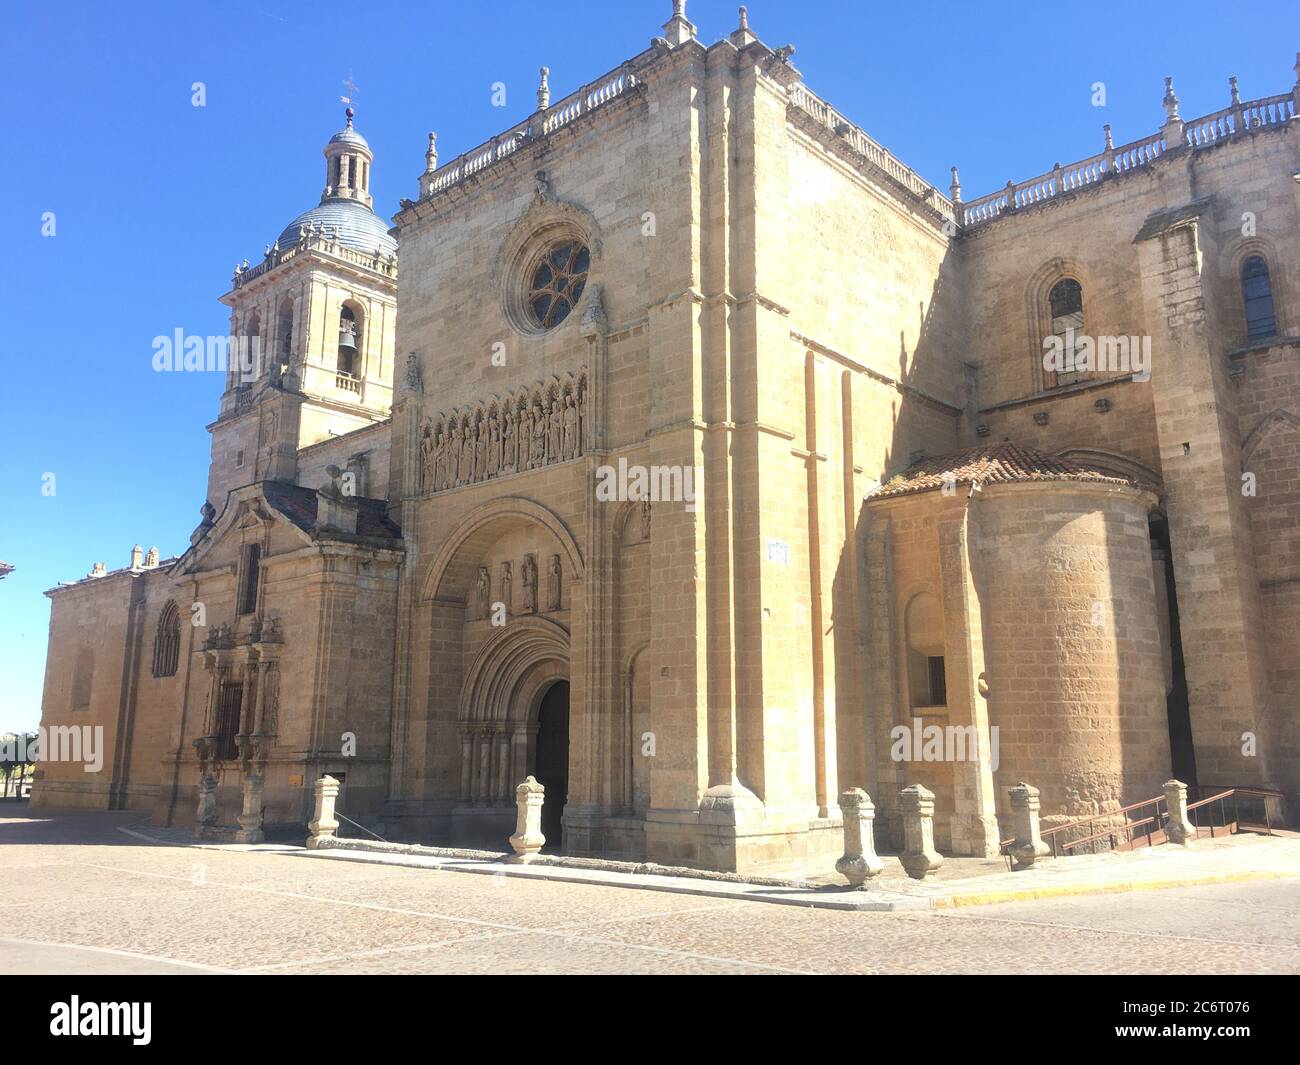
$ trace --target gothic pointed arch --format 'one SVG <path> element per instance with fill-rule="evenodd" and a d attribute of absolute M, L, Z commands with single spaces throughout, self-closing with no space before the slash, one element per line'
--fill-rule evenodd
<path fill-rule="evenodd" d="M 1031 391 L 1042 391 L 1056 386 L 1056 375 L 1044 368 L 1044 339 L 1053 335 L 1051 296 L 1054 289 L 1063 282 L 1072 281 L 1079 286 L 1085 306 L 1091 286 L 1089 274 L 1082 264 L 1071 258 L 1057 257 L 1042 264 L 1028 277 L 1025 287 L 1026 322 L 1028 334 L 1028 347 L 1031 357 Z"/>
<path fill-rule="evenodd" d="M 1262 418 L 1247 435 L 1242 444 L 1241 461 L 1244 470 L 1247 466 L 1258 447 L 1273 430 L 1279 427 L 1285 427 L 1293 430 L 1300 429 L 1300 417 L 1287 410 L 1279 408 L 1271 411 Z"/>
<path fill-rule="evenodd" d="M 155 635 L 152 674 L 155 678 L 171 677 L 177 673 L 180 643 L 180 629 L 178 608 L 174 600 L 169 600 L 164 606 L 159 618 Z"/>

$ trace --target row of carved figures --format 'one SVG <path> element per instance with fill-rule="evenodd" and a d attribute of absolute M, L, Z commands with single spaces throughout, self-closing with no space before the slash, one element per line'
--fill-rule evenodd
<path fill-rule="evenodd" d="M 495 604 L 502 604 L 507 614 L 514 614 L 513 591 L 513 567 L 510 561 L 501 562 L 496 598 L 492 593 L 492 578 L 488 566 L 480 566 L 478 572 L 477 603 L 477 617 L 491 618 Z M 538 566 L 534 555 L 524 556 L 521 567 L 521 577 L 524 614 L 538 613 Z M 562 566 L 559 554 L 552 554 L 548 565 L 544 611 L 549 612 L 561 609 L 562 589 Z"/>
<path fill-rule="evenodd" d="M 506 406 L 502 414 L 491 408 L 486 414 L 453 416 L 446 422 L 425 420 L 420 441 L 423 490 L 439 491 L 577 458 L 584 453 L 583 439 L 588 417 L 585 381 L 579 381 L 573 388 L 552 391 L 548 408 L 545 396 L 534 396 L 530 402 Z"/>

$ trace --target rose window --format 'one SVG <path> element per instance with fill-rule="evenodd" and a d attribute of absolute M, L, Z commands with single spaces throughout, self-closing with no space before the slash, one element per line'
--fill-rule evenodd
<path fill-rule="evenodd" d="M 527 302 L 531 314 L 536 324 L 544 329 L 549 329 L 561 323 L 577 304 L 585 287 L 590 261 L 590 252 L 586 246 L 576 241 L 570 241 L 551 247 L 537 264 L 533 272 Z"/>

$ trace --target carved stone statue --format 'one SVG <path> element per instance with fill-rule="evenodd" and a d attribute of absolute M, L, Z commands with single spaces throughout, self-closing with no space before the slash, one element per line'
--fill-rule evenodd
<path fill-rule="evenodd" d="M 446 434 L 439 430 L 434 450 L 433 486 L 435 490 L 442 490 L 447 487 L 448 459 L 448 447 Z"/>
<path fill-rule="evenodd" d="M 462 443 L 459 484 L 467 484 L 472 482 L 474 473 L 474 455 L 475 441 L 467 425 L 463 436 Z"/>
<path fill-rule="evenodd" d="M 547 594 L 547 611 L 556 611 L 560 609 L 561 601 L 561 590 L 562 572 L 559 554 L 552 554 L 548 569 Z"/>
<path fill-rule="evenodd" d="M 577 409 L 572 395 L 566 395 L 563 414 L 562 458 L 566 460 L 574 458 L 579 454 L 578 447 L 578 418 Z"/>
<path fill-rule="evenodd" d="M 516 437 L 514 412 L 508 408 L 505 413 L 501 434 L 501 446 L 502 450 L 501 463 L 501 472 L 506 473 L 514 472 L 516 463 L 515 441 Z"/>
<path fill-rule="evenodd" d="M 423 390 L 417 355 L 413 352 L 408 354 L 404 382 L 404 387 L 407 392 L 421 394 Z"/>
<path fill-rule="evenodd" d="M 459 425 L 455 425 L 452 431 L 449 444 L 448 469 L 447 487 L 453 487 L 460 484 L 460 468 L 462 448 L 461 443 L 461 431 Z"/>
<path fill-rule="evenodd" d="M 478 603 L 483 617 L 487 617 L 491 609 L 490 574 L 487 566 L 480 566 L 478 570 Z"/>
<path fill-rule="evenodd" d="M 538 574 L 536 562 L 532 555 L 526 555 L 523 561 L 523 572 L 524 613 L 537 613 L 537 594 Z"/>
<path fill-rule="evenodd" d="M 437 486 L 434 476 L 434 466 L 436 451 L 436 443 L 430 422 L 426 420 L 422 427 L 420 442 L 421 464 L 421 483 L 425 490 L 435 490 Z"/>
<path fill-rule="evenodd" d="M 512 563 L 506 560 L 501 566 L 500 589 L 501 601 L 507 614 L 511 613 L 513 608 L 512 597 Z"/>
<path fill-rule="evenodd" d="M 487 457 L 485 473 L 486 478 L 493 478 L 498 474 L 500 466 L 501 445 L 500 428 L 497 416 L 494 412 L 489 418 L 487 440 Z"/>
<path fill-rule="evenodd" d="M 543 408 L 540 403 L 535 404 L 531 418 L 532 431 L 531 436 L 532 438 L 529 469 L 541 468 L 546 463 L 546 427 L 547 417 Z"/>
<path fill-rule="evenodd" d="M 642 499 L 640 507 L 640 526 L 641 542 L 646 542 L 650 540 L 651 532 L 651 501 L 648 499 Z"/>
<path fill-rule="evenodd" d="M 552 400 L 550 413 L 548 417 L 547 446 L 547 463 L 560 462 L 564 457 L 562 453 L 563 417 L 558 400 Z"/>
<path fill-rule="evenodd" d="M 473 480 L 477 482 L 486 479 L 487 473 L 487 433 L 484 423 L 480 422 L 477 427 L 475 441 L 474 473 Z"/>

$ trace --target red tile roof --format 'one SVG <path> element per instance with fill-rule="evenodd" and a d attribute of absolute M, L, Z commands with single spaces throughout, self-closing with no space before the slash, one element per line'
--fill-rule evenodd
<path fill-rule="evenodd" d="M 1038 481 L 1081 481 L 1133 485 L 1142 483 L 1099 468 L 1067 459 L 1050 457 L 1035 450 L 1007 441 L 982 445 L 939 456 L 922 458 L 870 494 L 868 498 L 873 500 L 938 489 L 946 483 L 981 484 Z"/>

